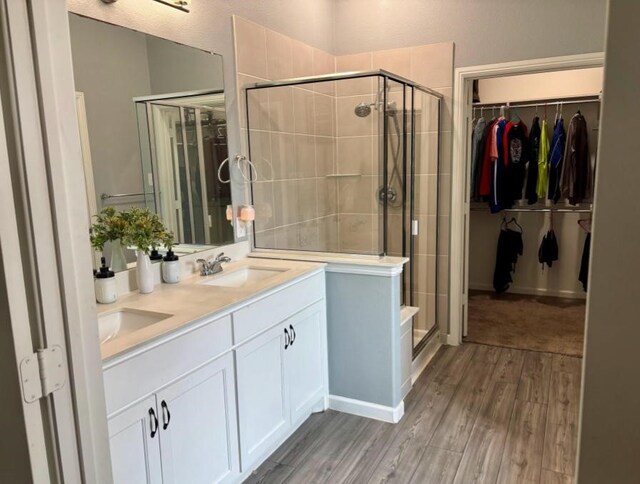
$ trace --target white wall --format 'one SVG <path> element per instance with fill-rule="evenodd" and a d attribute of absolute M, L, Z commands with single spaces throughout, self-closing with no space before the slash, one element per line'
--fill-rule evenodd
<path fill-rule="evenodd" d="M 562 71 L 521 75 L 479 80 L 479 94 L 481 103 L 501 103 L 507 101 L 513 102 L 568 97 L 576 97 L 598 95 L 602 92 L 603 67 L 579 69 L 569 71 Z"/>
<path fill-rule="evenodd" d="M 638 347 L 640 340 L 640 257 L 638 253 L 638 239 L 640 235 L 640 220 L 637 216 L 637 184 L 640 179 L 640 165 L 638 161 L 637 134 L 640 130 L 640 98 L 638 91 L 640 68 L 636 49 L 640 44 L 640 2 L 632 0 L 610 0 L 604 86 L 604 99 L 599 159 L 611 161 L 601 165 L 596 176 L 596 204 L 594 220 L 590 281 L 590 293 L 588 299 L 581 425 L 579 441 L 578 482 L 582 484 L 619 483 L 638 483 L 640 446 L 640 354 Z"/>
<path fill-rule="evenodd" d="M 606 0 L 522 0 L 514 1 L 496 0 L 468 1 L 436 0 L 405 0 L 401 2 L 390 0 L 336 0 L 334 14 L 334 50 L 337 55 L 450 41 L 456 44 L 455 66 L 468 66 L 582 53 L 598 52 L 603 50 Z"/>

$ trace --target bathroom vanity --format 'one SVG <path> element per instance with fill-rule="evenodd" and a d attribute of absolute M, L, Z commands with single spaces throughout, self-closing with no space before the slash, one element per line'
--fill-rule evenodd
<path fill-rule="evenodd" d="M 194 276 L 177 285 L 159 285 L 151 295 L 128 294 L 116 304 L 99 307 L 105 391 L 114 482 L 240 482 L 288 437 L 312 412 L 326 410 L 328 393 L 325 286 L 324 264 L 302 262 L 246 259 L 226 265 L 222 273 L 207 277 Z"/>

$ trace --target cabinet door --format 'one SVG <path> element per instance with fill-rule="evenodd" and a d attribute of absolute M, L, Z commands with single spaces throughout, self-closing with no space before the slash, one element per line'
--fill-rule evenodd
<path fill-rule="evenodd" d="M 238 477 L 239 470 L 235 396 L 234 387 L 233 358 L 231 352 L 172 384 L 155 395 L 158 403 L 163 478 L 165 483 L 209 484 L 232 481 Z"/>
<path fill-rule="evenodd" d="M 109 440 L 114 483 L 118 484 L 141 483 L 162 483 L 160 456 L 159 433 L 155 398 L 152 396 L 112 417 L 108 421 Z"/>
<path fill-rule="evenodd" d="M 323 328 L 325 324 L 325 310 L 324 301 L 311 306 L 286 321 L 285 325 L 293 335 L 291 345 L 286 352 L 286 370 L 290 397 L 291 419 L 293 423 L 309 413 L 310 409 L 324 393 L 324 380 L 323 365 L 325 348 L 323 334 Z"/>
<path fill-rule="evenodd" d="M 289 427 L 289 414 L 287 388 L 284 371 L 285 345 L 289 339 L 285 337 L 284 325 L 278 325 L 239 347 L 236 351 L 236 360 L 241 459 L 242 471 L 247 470 L 271 448 Z"/>

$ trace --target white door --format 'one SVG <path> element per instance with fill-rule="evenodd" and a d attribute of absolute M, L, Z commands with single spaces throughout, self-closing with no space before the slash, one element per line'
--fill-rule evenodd
<path fill-rule="evenodd" d="M 246 470 L 260 458 L 283 434 L 289 428 L 289 410 L 284 361 L 289 339 L 289 331 L 281 324 L 237 348 L 236 359 L 241 459 L 242 471 Z"/>
<path fill-rule="evenodd" d="M 108 420 L 109 438 L 113 476 L 114 484 L 143 483 L 162 483 L 162 478 L 160 461 L 159 422 L 155 397 L 151 396 L 143 401 L 112 417 Z"/>
<path fill-rule="evenodd" d="M 292 335 L 292 344 L 286 352 L 286 368 L 290 398 L 291 420 L 295 423 L 302 417 L 309 413 L 310 409 L 323 394 L 324 389 L 323 368 L 323 351 L 324 347 L 322 333 L 325 315 L 324 302 L 315 304 L 287 320 L 285 324 Z"/>
<path fill-rule="evenodd" d="M 234 481 L 239 474 L 238 446 L 233 366 L 233 357 L 231 352 L 201 368 L 156 394 L 159 412 L 162 470 L 165 484 L 171 483 L 208 484 Z"/>

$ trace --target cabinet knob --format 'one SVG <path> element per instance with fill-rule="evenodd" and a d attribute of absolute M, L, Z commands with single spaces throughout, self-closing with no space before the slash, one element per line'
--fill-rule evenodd
<path fill-rule="evenodd" d="M 149 408 L 148 412 L 150 417 L 150 438 L 154 438 L 157 432 L 158 428 L 158 421 L 157 417 L 153 408 Z"/>
<path fill-rule="evenodd" d="M 167 429 L 169 425 L 171 416 L 166 401 L 163 400 L 161 403 L 163 422 L 163 430 Z"/>
<path fill-rule="evenodd" d="M 292 339 L 290 345 L 293 345 L 296 339 L 296 333 L 294 328 L 291 323 L 289 326 L 289 327 L 292 337 Z"/>
<path fill-rule="evenodd" d="M 284 349 L 287 350 L 291 343 L 291 339 L 288 331 L 287 328 L 284 328 L 285 340 L 285 344 Z"/>

